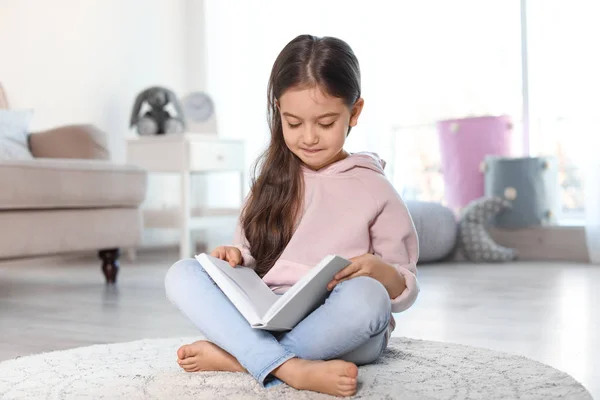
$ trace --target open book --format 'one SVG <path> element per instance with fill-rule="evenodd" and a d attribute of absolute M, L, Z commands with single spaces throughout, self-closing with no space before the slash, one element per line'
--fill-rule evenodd
<path fill-rule="evenodd" d="M 349 265 L 350 261 L 338 256 L 332 255 L 326 257 L 316 266 L 307 273 L 283 295 L 276 295 L 251 268 L 241 266 L 233 267 L 227 262 L 211 256 L 203 252 L 195 257 L 218 286 L 250 324 L 254 328 L 276 331 L 285 331 L 290 330 L 298 323 L 323 303 L 328 295 L 327 285 L 339 271 Z"/>

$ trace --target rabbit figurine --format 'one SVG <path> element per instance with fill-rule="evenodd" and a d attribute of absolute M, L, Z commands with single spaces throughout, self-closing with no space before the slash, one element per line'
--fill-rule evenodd
<path fill-rule="evenodd" d="M 181 133 L 186 129 L 185 120 L 181 105 L 173 92 L 167 88 L 155 86 L 146 89 L 137 96 L 131 115 L 130 128 L 135 126 L 139 135 L 153 135 L 162 134 Z M 172 103 L 177 115 L 173 116 L 164 108 L 170 103 Z M 140 115 L 141 108 L 145 102 L 150 106 L 150 110 Z"/>

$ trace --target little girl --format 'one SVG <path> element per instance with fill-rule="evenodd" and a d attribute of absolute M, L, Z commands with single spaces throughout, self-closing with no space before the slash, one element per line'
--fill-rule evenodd
<path fill-rule="evenodd" d="M 358 366 L 374 362 L 385 349 L 394 324 L 391 313 L 404 311 L 413 304 L 419 291 L 416 276 L 418 242 L 412 220 L 402 200 L 384 175 L 384 162 L 372 153 L 350 154 L 344 150 L 344 143 L 352 127 L 356 126 L 364 104 L 361 94 L 359 63 L 348 44 L 336 38 L 300 35 L 286 45 L 274 62 L 268 87 L 268 106 L 271 137 L 270 145 L 257 164 L 258 173 L 254 180 L 239 221 L 233 245 L 217 247 L 211 254 L 229 262 L 232 266 L 243 265 L 252 268 L 276 294 L 284 293 L 327 254 L 336 254 L 349 259 L 352 263 L 336 275 L 328 285 L 330 293 L 326 301 L 291 330 L 282 334 L 252 328 L 211 279 L 195 259 L 180 260 L 170 268 L 165 279 L 167 296 L 191 321 L 207 339 L 183 346 L 177 352 L 179 365 L 186 371 L 227 371 L 248 372 L 266 388 L 283 382 L 297 389 L 305 389 L 340 396 L 350 396 L 356 393 Z"/>

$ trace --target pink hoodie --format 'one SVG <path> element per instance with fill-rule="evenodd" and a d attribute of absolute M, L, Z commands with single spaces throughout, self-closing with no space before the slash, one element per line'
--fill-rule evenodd
<path fill-rule="evenodd" d="M 274 266 L 262 279 L 276 293 L 285 292 L 326 255 L 333 253 L 348 259 L 371 252 L 379 256 L 386 262 L 395 266 L 405 279 L 407 288 L 397 297 L 392 300 L 392 312 L 401 312 L 407 309 L 414 303 L 419 291 L 416 275 L 416 265 L 418 257 L 418 241 L 412 220 L 402 199 L 384 175 L 385 162 L 372 153 L 357 153 L 317 171 L 303 167 L 305 187 L 304 210 L 299 224 L 291 240 Z M 254 263 L 241 227 L 237 227 L 234 243 L 242 252 L 245 265 L 251 267 Z"/>

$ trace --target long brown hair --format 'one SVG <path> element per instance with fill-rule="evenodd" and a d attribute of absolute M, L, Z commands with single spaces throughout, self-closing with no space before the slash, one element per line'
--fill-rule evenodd
<path fill-rule="evenodd" d="M 360 98 L 360 70 L 358 61 L 349 45 L 340 39 L 329 37 L 320 38 L 309 35 L 300 35 L 287 44 L 275 60 L 271 73 L 268 86 L 268 119 L 271 135 L 270 145 L 255 163 L 250 195 L 242 213 L 242 226 L 250 247 L 250 252 L 256 260 L 255 272 L 262 277 L 269 271 L 280 256 L 291 239 L 303 205 L 304 185 L 300 159 L 287 148 L 284 140 L 282 122 L 278 107 L 278 101 L 284 92 L 292 87 L 317 86 L 331 96 L 341 98 L 349 108 Z"/>

